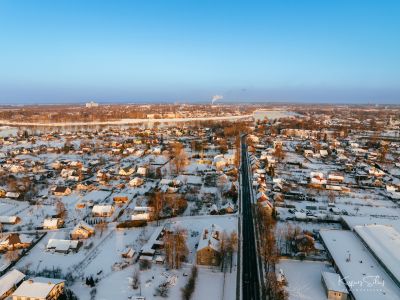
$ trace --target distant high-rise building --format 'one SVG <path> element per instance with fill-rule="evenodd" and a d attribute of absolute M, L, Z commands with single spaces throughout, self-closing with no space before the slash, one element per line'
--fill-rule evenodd
<path fill-rule="evenodd" d="M 98 107 L 99 105 L 99 104 L 93 101 L 89 101 L 91 102 L 86 103 L 86 108 Z"/>

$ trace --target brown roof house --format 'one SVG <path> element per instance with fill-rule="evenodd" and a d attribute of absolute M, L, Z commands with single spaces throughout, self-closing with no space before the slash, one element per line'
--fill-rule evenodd
<path fill-rule="evenodd" d="M 57 186 L 54 191 L 55 192 L 53 192 L 55 196 L 65 196 L 71 194 L 71 189 L 67 187 Z"/>
<path fill-rule="evenodd" d="M 72 240 L 75 240 L 86 239 L 94 235 L 95 231 L 93 227 L 89 225 L 85 222 L 84 221 L 80 221 L 73 229 L 70 233 L 70 236 Z"/>
<path fill-rule="evenodd" d="M 129 176 L 133 174 L 135 170 L 133 167 L 124 167 L 126 168 L 121 168 L 119 171 L 119 175 L 124 176 Z"/>
<path fill-rule="evenodd" d="M 198 265 L 204 265 L 217 266 L 220 264 L 221 258 L 220 246 L 220 242 L 222 231 L 220 228 L 213 224 L 212 224 L 210 228 L 205 228 L 202 233 L 200 240 L 198 244 L 196 260 Z"/>
<path fill-rule="evenodd" d="M 33 239 L 27 235 L 23 234 L 13 233 L 3 236 L 4 237 L 0 239 L 0 251 L 10 250 L 21 249 L 29 247 L 31 244 Z"/>

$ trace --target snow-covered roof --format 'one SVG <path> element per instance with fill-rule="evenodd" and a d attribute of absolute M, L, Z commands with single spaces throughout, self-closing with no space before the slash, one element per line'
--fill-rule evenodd
<path fill-rule="evenodd" d="M 348 291 L 346 287 L 339 274 L 330 272 L 322 272 L 322 276 L 326 286 L 328 290 L 333 291 L 344 293 L 348 294 Z"/>
<path fill-rule="evenodd" d="M 15 223 L 17 222 L 17 218 L 19 217 L 16 216 L 0 216 L 0 223 Z"/>
<path fill-rule="evenodd" d="M 204 228 L 202 233 L 200 237 L 200 242 L 199 240 L 197 251 L 198 251 L 204 248 L 208 247 L 208 246 L 217 251 L 220 251 L 220 240 L 222 232 L 222 229 L 218 226 L 214 224 L 213 224 L 208 228 Z"/>
<path fill-rule="evenodd" d="M 156 242 L 164 228 L 163 226 L 158 226 L 153 233 L 150 238 L 145 245 L 141 248 L 141 252 L 146 253 L 154 253 L 155 251 L 153 248 L 153 246 Z"/>
<path fill-rule="evenodd" d="M 28 244 L 32 243 L 33 239 L 34 239 L 31 235 L 25 234 L 19 234 L 19 238 L 21 242 L 21 243 Z"/>
<path fill-rule="evenodd" d="M 88 231 L 93 232 L 95 231 L 93 227 L 85 222 L 86 221 L 81 221 L 73 228 L 72 232 L 73 232 L 79 229 L 84 229 Z"/>
<path fill-rule="evenodd" d="M 57 218 L 46 218 L 43 223 L 43 227 L 51 228 L 54 227 L 58 227 L 58 221 L 61 219 Z"/>
<path fill-rule="evenodd" d="M 367 225 L 365 226 L 355 226 L 354 229 L 356 232 L 367 245 L 374 254 L 397 280 L 400 283 L 400 233 L 394 228 L 390 226 L 384 225 Z"/>
<path fill-rule="evenodd" d="M 379 263 L 368 250 L 359 238 L 352 231 L 342 230 L 321 230 L 320 235 L 323 241 L 341 274 L 348 285 L 351 292 L 356 299 L 371 300 L 382 300 L 397 299 L 400 294 L 400 289 Z M 372 286 L 366 286 L 372 281 Z M 353 283 L 353 287 L 349 286 Z M 383 282 L 385 284 L 379 284 Z"/>
<path fill-rule="evenodd" d="M 129 183 L 131 185 L 139 185 L 143 183 L 144 181 L 143 179 L 139 177 L 136 177 L 132 179 Z"/>
<path fill-rule="evenodd" d="M 0 297 L 1 297 L 7 292 L 21 281 L 22 281 L 25 276 L 23 273 L 15 269 L 13 269 L 1 277 L 0 278 Z"/>
<path fill-rule="evenodd" d="M 14 297 L 25 297 L 34 298 L 45 299 L 54 287 L 58 284 L 62 283 L 65 280 L 54 279 L 50 278 L 37 277 L 30 279 L 23 282 L 12 295 Z"/>
<path fill-rule="evenodd" d="M 70 249 L 76 249 L 78 245 L 79 241 L 75 240 L 71 240 L 55 239 L 49 239 L 46 249 L 54 249 L 57 251 L 67 252 Z"/>
<path fill-rule="evenodd" d="M 168 185 L 172 183 L 174 181 L 171 179 L 166 179 L 164 178 L 160 180 L 160 185 Z"/>
<path fill-rule="evenodd" d="M 177 179 L 188 184 L 195 185 L 201 185 L 202 183 L 202 178 L 201 176 L 191 175 L 181 175 L 177 177 Z"/>
<path fill-rule="evenodd" d="M 135 212 L 149 212 L 154 211 L 154 208 L 153 207 L 143 206 L 135 206 L 134 209 Z"/>
<path fill-rule="evenodd" d="M 112 205 L 94 205 L 92 209 L 92 212 L 98 214 L 108 213 L 112 212 L 112 207 L 113 209 Z"/>

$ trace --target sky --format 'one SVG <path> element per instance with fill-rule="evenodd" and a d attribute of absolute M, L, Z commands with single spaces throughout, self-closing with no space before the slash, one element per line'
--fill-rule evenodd
<path fill-rule="evenodd" d="M 140 1 L 62 0 L 0 0 L 0 104 L 81 103 L 91 100 L 102 102 L 187 102 L 210 101 L 215 94 L 223 96 L 222 102 L 238 101 L 360 103 L 400 103 L 400 0 L 379 0 L 291 0 L 238 1 L 232 0 L 144 0 Z"/>

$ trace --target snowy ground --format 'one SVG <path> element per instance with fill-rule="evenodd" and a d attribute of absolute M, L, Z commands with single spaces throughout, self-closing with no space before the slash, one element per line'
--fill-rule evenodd
<path fill-rule="evenodd" d="M 288 283 L 285 289 L 289 294 L 289 300 L 322 300 L 327 299 L 327 297 L 321 282 L 321 271 L 333 271 L 328 263 L 322 262 L 302 261 L 281 259 L 276 267 L 277 273 L 281 268 Z"/>
<path fill-rule="evenodd" d="M 83 300 L 90 299 L 90 287 L 86 286 L 84 280 L 85 276 L 92 276 L 98 280 L 96 299 L 127 299 L 132 296 L 140 295 L 140 290 L 133 290 L 130 285 L 130 279 L 135 271 L 139 266 L 138 262 L 133 262 L 126 268 L 122 270 L 112 270 L 113 263 L 123 261 L 121 254 L 122 250 L 129 246 L 138 251 L 154 230 L 155 226 L 149 226 L 144 229 L 140 228 L 113 231 L 111 235 L 99 246 L 96 254 L 91 258 L 89 263 L 85 263 L 77 269 L 81 276 L 72 286 L 72 290 Z M 165 266 L 153 263 L 150 270 L 140 271 L 141 285 L 141 294 L 148 299 L 155 299 L 154 293 L 157 286 L 169 278 L 176 276 L 175 283 L 169 290 L 169 299 L 181 299 L 181 288 L 186 284 L 188 277 L 183 274 L 190 274 L 190 269 L 195 259 L 195 246 L 198 242 L 199 236 L 191 233 L 199 232 L 205 227 L 215 224 L 230 232 L 237 229 L 237 216 L 233 215 L 224 216 L 201 216 L 179 217 L 166 221 L 171 227 L 177 227 L 187 230 L 187 244 L 190 252 L 188 261 L 181 270 L 167 270 Z M 213 268 L 199 267 L 199 271 L 194 294 L 192 299 L 197 300 L 208 299 L 206 300 L 234 299 L 236 294 L 236 284 L 237 268 L 235 255 L 232 271 L 228 270 L 224 276 L 219 267 Z M 109 288 L 115 286 L 119 288 Z"/>

